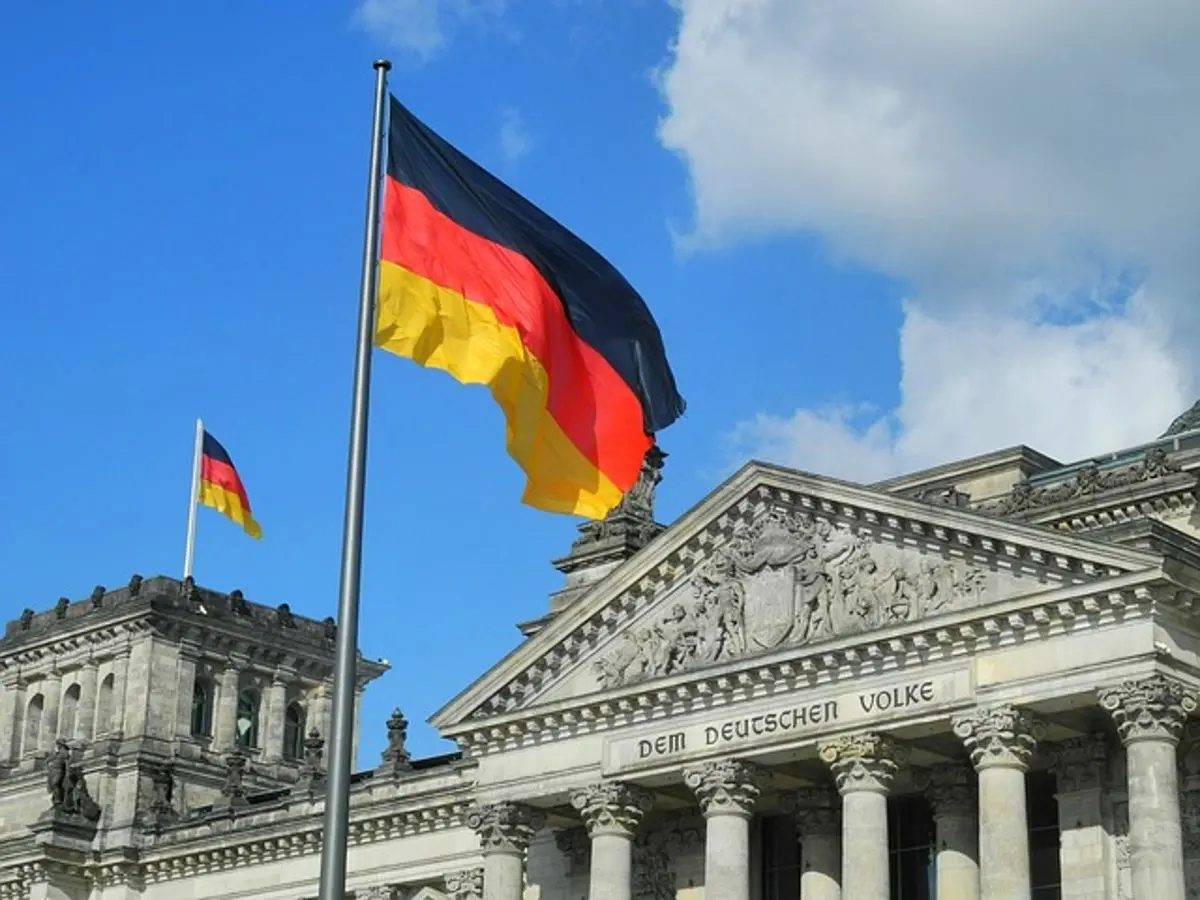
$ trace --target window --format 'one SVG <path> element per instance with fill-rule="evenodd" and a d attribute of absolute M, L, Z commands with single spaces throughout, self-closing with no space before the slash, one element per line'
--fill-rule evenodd
<path fill-rule="evenodd" d="M 793 820 L 790 816 L 770 816 L 762 818 L 762 897 L 766 900 L 799 900 L 801 871 L 800 860 L 800 847 Z"/>
<path fill-rule="evenodd" d="M 236 732 L 235 739 L 237 746 L 247 749 L 257 748 L 259 744 L 259 722 L 260 696 L 256 690 L 248 688 L 242 690 L 238 697 L 236 719 Z"/>
<path fill-rule="evenodd" d="M 1061 873 L 1059 825 L 1056 795 L 1057 787 L 1055 777 L 1051 772 L 1027 773 L 1026 780 L 1026 796 L 1031 872 L 1032 900 L 1061 900 Z"/>
<path fill-rule="evenodd" d="M 32 697 L 26 708 L 24 735 L 21 751 L 23 755 L 28 754 L 38 749 L 41 724 L 43 715 L 44 701 L 43 695 L 39 693 Z"/>
<path fill-rule="evenodd" d="M 304 749 L 306 715 L 305 711 L 299 702 L 294 701 L 286 708 L 284 727 L 284 741 L 283 754 L 285 759 L 292 760 L 302 760 L 304 756 Z"/>
<path fill-rule="evenodd" d="M 81 691 L 81 687 L 78 683 L 74 683 L 64 692 L 59 719 L 59 736 L 65 739 L 70 740 L 76 737 L 75 733 L 78 715 L 78 709 Z"/>
<path fill-rule="evenodd" d="M 888 839 L 890 862 L 890 900 L 936 900 L 935 830 L 931 808 L 923 794 L 909 794 L 888 799 Z"/>
<path fill-rule="evenodd" d="M 213 697 L 212 682 L 205 677 L 201 676 L 196 678 L 194 682 L 191 709 L 191 716 L 190 733 L 196 737 L 211 737 L 212 733 L 213 711 Z"/>
<path fill-rule="evenodd" d="M 113 729 L 113 705 L 114 675 L 110 673 L 103 680 L 100 686 L 97 699 L 95 723 L 95 733 L 97 737 L 109 734 Z"/>

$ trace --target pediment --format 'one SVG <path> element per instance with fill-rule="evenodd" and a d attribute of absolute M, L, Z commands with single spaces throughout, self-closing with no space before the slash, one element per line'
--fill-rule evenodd
<path fill-rule="evenodd" d="M 1153 568 L 1162 561 L 1156 555 L 997 519 L 968 510 L 938 507 L 851 484 L 751 463 L 431 719 L 447 735 L 493 718 L 769 655 L 948 616 L 1013 598 Z"/>

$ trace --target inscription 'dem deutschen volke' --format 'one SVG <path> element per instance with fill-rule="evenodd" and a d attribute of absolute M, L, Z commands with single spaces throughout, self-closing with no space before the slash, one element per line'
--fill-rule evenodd
<path fill-rule="evenodd" d="M 812 729 L 824 729 L 856 721 L 928 706 L 952 698 L 956 691 L 946 690 L 940 679 L 930 678 L 908 684 L 856 692 L 809 703 L 794 703 L 774 709 L 713 723 L 667 731 L 633 741 L 625 742 L 624 765 L 651 764 L 661 758 L 694 752 L 702 752 L 725 745 L 752 742 L 773 743 Z"/>

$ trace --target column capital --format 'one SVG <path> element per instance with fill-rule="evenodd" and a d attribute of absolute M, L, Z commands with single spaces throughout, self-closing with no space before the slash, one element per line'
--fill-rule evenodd
<path fill-rule="evenodd" d="M 900 764 L 907 760 L 907 749 L 898 744 L 888 736 L 876 733 L 861 733 L 842 737 L 819 744 L 818 751 L 820 759 L 829 766 L 840 794 L 860 790 L 888 793 Z"/>
<path fill-rule="evenodd" d="M 948 763 L 931 767 L 928 771 L 928 785 L 926 789 L 926 796 L 936 818 L 942 816 L 972 817 L 976 814 L 978 790 L 972 768 L 967 763 Z"/>
<path fill-rule="evenodd" d="M 767 780 L 767 772 L 755 764 L 739 760 L 724 759 L 685 768 L 683 772 L 684 782 L 694 792 L 704 816 L 723 815 L 734 815 L 749 819 Z"/>
<path fill-rule="evenodd" d="M 448 873 L 444 879 L 447 894 L 451 900 L 480 900 L 483 894 L 484 870 L 480 867 Z"/>
<path fill-rule="evenodd" d="M 645 815 L 653 806 L 654 799 L 651 792 L 641 787 L 620 782 L 603 782 L 573 791 L 571 798 L 571 805 L 580 812 L 590 836 L 598 834 L 613 834 L 629 837 L 633 836 Z"/>
<path fill-rule="evenodd" d="M 840 809 L 841 805 L 840 799 L 833 790 L 821 787 L 801 789 L 784 798 L 781 805 L 784 811 L 792 816 L 797 831 L 802 838 L 819 835 L 838 835 L 841 831 Z"/>
<path fill-rule="evenodd" d="M 1118 685 L 1101 688 L 1098 692 L 1099 705 L 1112 715 L 1120 740 L 1126 745 L 1142 740 L 1163 740 L 1178 743 L 1187 717 L 1198 708 L 1196 692 L 1177 681 L 1158 675 L 1142 679 L 1126 681 Z"/>
<path fill-rule="evenodd" d="M 1044 735 L 1044 726 L 1027 710 L 1008 704 L 993 707 L 977 709 L 953 718 L 953 732 L 963 743 L 969 754 L 973 765 L 978 770 L 992 766 L 1027 769 L 1038 741 Z"/>
<path fill-rule="evenodd" d="M 466 820 L 467 826 L 477 833 L 484 853 L 500 853 L 523 854 L 527 849 L 535 834 L 545 824 L 545 815 L 540 811 L 524 805 L 510 802 L 500 802 L 475 807 L 467 813 Z"/>
<path fill-rule="evenodd" d="M 1050 749 L 1051 767 L 1056 776 L 1058 792 L 1063 793 L 1099 788 L 1103 783 L 1108 753 L 1107 741 L 1101 733 L 1082 737 L 1072 738 L 1054 745 Z"/>

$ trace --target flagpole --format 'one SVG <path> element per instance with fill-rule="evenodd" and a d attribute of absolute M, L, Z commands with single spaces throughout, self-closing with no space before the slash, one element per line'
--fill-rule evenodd
<path fill-rule="evenodd" d="M 191 489 L 187 525 L 185 556 L 183 570 L 184 580 L 192 576 L 197 518 L 198 498 L 200 483 L 203 436 L 204 432 L 202 420 L 198 418 L 195 427 L 194 448 L 191 478 Z"/>
<path fill-rule="evenodd" d="M 373 65 L 376 76 L 366 220 L 362 263 L 349 444 L 336 641 L 331 730 L 329 737 L 330 753 L 324 819 L 319 888 L 319 900 L 344 900 L 345 892 L 354 719 L 357 646 L 371 356 L 376 300 L 376 281 L 382 166 L 383 127 L 386 112 L 388 60 L 376 60 Z"/>

